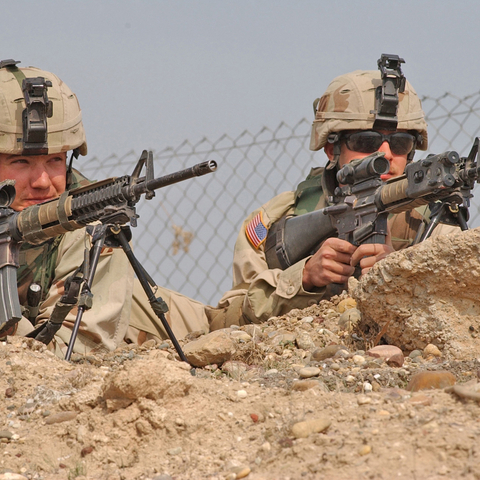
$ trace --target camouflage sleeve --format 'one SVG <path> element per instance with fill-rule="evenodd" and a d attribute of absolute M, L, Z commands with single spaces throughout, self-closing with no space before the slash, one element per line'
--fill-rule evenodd
<path fill-rule="evenodd" d="M 77 339 L 75 345 L 74 352 L 85 354 L 92 350 L 105 351 L 112 351 L 122 342 L 128 326 L 131 307 L 133 284 L 133 271 L 124 252 L 120 249 L 104 247 L 101 254 L 91 290 L 93 297 L 93 304 L 92 308 L 84 312 Z M 65 281 L 83 261 L 86 242 L 90 242 L 90 238 L 86 233 L 84 228 L 76 231 L 65 234 L 59 246 L 57 261 L 54 280 L 45 300 L 41 305 L 37 322 L 43 322 L 49 318 L 56 303 L 63 294 Z M 78 308 L 74 308 L 68 315 L 63 325 L 55 337 L 56 347 L 62 349 L 69 343 Z"/>
<path fill-rule="evenodd" d="M 261 213 L 263 223 L 268 228 L 277 220 L 291 210 L 293 203 L 293 192 L 287 192 L 276 197 L 259 209 L 253 212 L 243 223 L 235 245 L 233 268 L 233 280 L 235 287 L 224 294 L 216 309 L 211 309 L 207 311 L 210 321 L 210 326 L 212 330 L 225 327 L 232 324 L 259 323 L 266 321 L 270 317 L 284 314 L 294 308 L 303 308 L 315 304 L 323 298 L 325 291 L 324 287 L 316 292 L 308 292 L 303 289 L 302 284 L 303 268 L 309 257 L 284 270 L 278 269 L 269 269 L 265 257 L 263 241 L 257 248 L 247 234 L 247 228 L 251 221 Z"/>

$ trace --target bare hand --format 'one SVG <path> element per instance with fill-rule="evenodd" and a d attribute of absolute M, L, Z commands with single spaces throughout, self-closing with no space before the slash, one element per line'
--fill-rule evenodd
<path fill-rule="evenodd" d="M 304 290 L 309 291 L 316 287 L 322 287 L 332 283 L 336 283 L 343 284 L 347 282 L 349 277 L 353 275 L 356 264 L 360 265 L 362 275 L 368 272 L 374 264 L 394 251 L 391 241 L 391 237 L 388 233 L 385 244 L 363 244 L 357 247 L 344 240 L 336 238 L 330 238 L 325 241 L 320 248 L 306 263 L 303 273 L 302 282 Z"/>
<path fill-rule="evenodd" d="M 356 249 L 351 258 L 351 265 L 353 266 L 360 265 L 362 275 L 368 272 L 372 268 L 375 263 L 384 258 L 389 254 L 393 252 L 394 250 L 392 246 L 387 244 L 362 244 Z"/>
<path fill-rule="evenodd" d="M 357 247 L 346 241 L 336 238 L 329 238 L 324 242 L 320 248 L 307 262 L 304 269 L 302 281 L 303 287 L 306 291 L 311 290 L 316 287 L 322 287 L 332 283 L 345 283 L 354 272 L 354 268 L 351 264 L 351 259 Z"/>

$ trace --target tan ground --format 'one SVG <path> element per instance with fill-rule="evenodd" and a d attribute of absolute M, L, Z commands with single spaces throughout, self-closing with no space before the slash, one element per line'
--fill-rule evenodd
<path fill-rule="evenodd" d="M 412 353 L 403 340 L 413 336 L 398 329 L 383 329 L 390 310 L 399 311 L 398 302 L 390 301 L 380 316 L 377 302 L 368 310 L 365 292 L 381 274 L 374 272 L 355 286 L 360 309 L 367 312 L 357 327 L 342 313 L 345 297 L 271 320 L 257 329 L 248 328 L 226 332 L 234 346 L 229 360 L 222 364 L 195 369 L 195 377 L 187 364 L 177 361 L 172 346 L 124 348 L 102 357 L 93 356 L 68 363 L 51 355 L 40 343 L 10 336 L 0 347 L 1 456 L 0 479 L 7 479 L 206 479 L 398 479 L 480 479 L 480 402 L 476 400 L 480 370 L 480 348 L 475 333 L 467 328 L 468 336 L 456 339 L 454 327 L 440 340 L 433 334 L 429 341 L 437 342 L 438 351 L 425 349 L 426 339 L 411 342 L 420 352 Z M 452 372 L 458 386 L 465 385 L 470 399 L 445 389 L 406 391 L 409 380 L 417 373 L 431 370 Z M 369 356 L 366 352 L 376 342 L 402 345 L 406 362 L 400 367 Z M 423 296 L 436 291 L 435 302 L 449 302 L 427 275 L 422 278 Z M 421 302 L 417 294 L 404 306 L 411 313 L 406 324 L 413 325 Z M 334 358 L 322 358 L 325 345 L 346 345 Z M 457 293 L 448 311 L 457 326 L 459 301 Z M 476 242 L 468 238 L 469 249 L 463 244 L 450 246 L 470 256 Z M 433 319 L 431 297 L 423 301 L 428 311 L 421 323 Z M 395 290 L 394 279 L 388 283 L 401 303 L 406 301 L 401 288 Z M 375 307 L 380 320 L 377 326 L 368 317 Z M 452 279 L 442 271 L 442 289 Z M 419 268 L 413 253 L 407 259 Z M 464 341 L 469 354 L 457 347 Z M 472 309 L 468 321 L 477 319 Z M 423 249 L 417 258 L 425 258 Z M 404 282 L 402 272 L 395 273 Z"/>

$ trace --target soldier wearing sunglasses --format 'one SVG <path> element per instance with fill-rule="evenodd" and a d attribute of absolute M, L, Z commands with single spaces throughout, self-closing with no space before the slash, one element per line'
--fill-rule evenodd
<path fill-rule="evenodd" d="M 411 245 L 420 226 L 425 220 L 426 212 L 413 211 L 389 217 L 389 233 L 386 244 L 363 244 L 357 247 L 339 238 L 329 238 L 310 256 L 283 270 L 269 267 L 264 252 L 269 248 L 269 233 L 274 225 L 282 219 L 323 208 L 331 204 L 329 199 L 337 186 L 336 173 L 341 167 L 355 159 L 363 158 L 377 151 L 383 152 L 390 163 L 390 171 L 381 177 L 384 181 L 402 174 L 408 162 L 412 162 L 416 149 L 427 150 L 427 126 L 419 97 L 401 72 L 400 65 L 403 60 L 391 55 L 383 65 L 379 59 L 379 71 L 357 71 L 334 78 L 323 96 L 314 102 L 315 117 L 312 127 L 310 149 L 316 151 L 323 149 L 328 161 L 325 167 L 313 168 L 305 180 L 298 185 L 295 191 L 280 194 L 252 213 L 244 222 L 235 246 L 233 273 L 233 289 L 225 294 L 216 309 L 207 310 L 212 330 L 234 324 L 259 323 L 297 308 L 304 308 L 325 299 L 329 283 L 343 284 L 354 274 L 355 266 L 359 265 L 363 275 L 377 262 L 392 252 Z M 387 69 L 393 65 L 393 71 Z"/>

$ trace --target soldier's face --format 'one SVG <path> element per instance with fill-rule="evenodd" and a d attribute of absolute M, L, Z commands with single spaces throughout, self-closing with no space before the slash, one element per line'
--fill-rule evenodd
<path fill-rule="evenodd" d="M 379 152 L 385 153 L 385 157 L 390 163 L 390 170 L 386 175 L 381 175 L 381 179 L 385 181 L 391 178 L 402 175 L 405 169 L 407 162 L 407 154 L 402 154 L 402 155 L 393 153 L 388 142 L 384 141 L 378 149 Z M 364 158 L 371 154 L 350 150 L 345 143 L 342 142 L 338 168 L 340 168 L 354 160 Z M 325 151 L 330 160 L 333 159 L 333 145 L 328 143 L 325 147 Z M 388 134 L 392 132 L 380 131 L 380 133 Z"/>
<path fill-rule="evenodd" d="M 47 201 L 56 198 L 66 190 L 66 153 L 58 153 L 60 154 L 37 155 L 30 155 L 26 156 L 18 155 L 0 154 L 0 181 L 10 179 L 15 181 L 16 196 L 11 208 L 17 211 L 21 211 L 27 207 Z"/>

